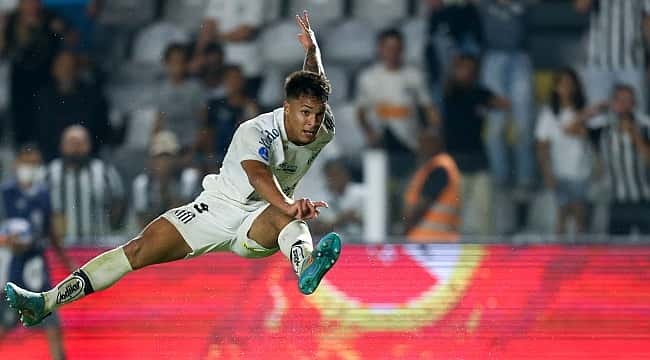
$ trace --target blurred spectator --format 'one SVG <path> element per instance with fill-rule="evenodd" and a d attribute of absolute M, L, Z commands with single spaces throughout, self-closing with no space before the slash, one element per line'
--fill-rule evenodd
<path fill-rule="evenodd" d="M 64 130 L 61 141 L 61 151 L 62 157 L 54 160 L 48 165 L 47 175 L 52 197 L 52 204 L 55 223 L 58 235 L 64 237 L 65 246 L 80 245 L 100 245 L 106 236 L 110 234 L 111 228 L 116 228 L 120 225 L 124 212 L 124 190 L 121 178 L 113 166 L 99 159 L 91 157 L 91 144 L 88 131 L 80 125 L 74 125 Z"/>
<path fill-rule="evenodd" d="M 1 228 L 0 245 L 8 248 L 12 254 L 8 269 L 8 280 L 31 291 L 44 291 L 51 287 L 45 250 L 50 244 L 58 256 L 69 269 L 74 270 L 74 265 L 63 251 L 59 239 L 52 234 L 50 195 L 43 181 L 44 170 L 40 151 L 35 146 L 26 144 L 17 151 L 15 163 L 15 177 L 3 183 L 0 188 L 0 212 L 4 221 Z M 55 313 L 43 321 L 53 359 L 65 359 L 59 316 Z M 6 332 L 15 327 L 19 321 L 19 314 L 8 307 L 4 296 L 0 296 L 0 343 Z"/>
<path fill-rule="evenodd" d="M 262 63 L 256 39 L 264 18 L 264 1 L 260 0 L 209 0 L 206 8 L 205 21 L 200 31 L 197 43 L 197 49 L 200 53 L 210 42 L 217 41 L 224 44 L 225 56 L 225 63 L 241 65 L 247 80 L 247 93 L 251 96 L 255 97 L 261 81 Z"/>
<path fill-rule="evenodd" d="M 58 150 L 59 146 L 58 142 L 65 128 L 75 124 L 82 125 L 87 128 L 91 135 L 93 154 L 97 154 L 110 140 L 112 132 L 108 116 L 108 107 L 106 99 L 98 88 L 81 79 L 79 71 L 79 59 L 73 52 L 63 51 L 56 56 L 52 69 L 53 82 L 49 84 L 40 91 L 37 98 L 36 122 L 30 125 L 38 128 L 38 144 L 43 150 L 46 160 L 51 160 L 59 156 Z"/>
<path fill-rule="evenodd" d="M 189 66 L 190 72 L 196 74 L 200 80 L 207 100 L 224 96 L 225 91 L 222 83 L 223 79 L 224 65 L 224 56 L 223 47 L 218 43 L 210 43 L 205 48 L 201 54 L 195 54 Z"/>
<path fill-rule="evenodd" d="M 160 86 L 156 100 L 156 105 L 160 113 L 160 117 L 155 129 L 160 130 L 164 129 L 172 132 L 177 136 L 182 152 L 186 154 L 192 151 L 197 140 L 200 116 L 203 105 L 201 86 L 196 82 L 188 77 L 188 68 L 189 54 L 188 49 L 185 45 L 176 43 L 168 46 L 164 54 L 164 62 L 166 67 L 167 77 Z"/>
<path fill-rule="evenodd" d="M 444 0 L 420 0 L 428 3 L 429 11 L 427 30 L 427 38 L 425 50 L 425 57 L 431 84 L 439 86 L 446 77 L 451 60 L 459 53 L 472 54 L 478 56 L 481 50 L 482 36 L 480 20 L 478 11 L 474 3 L 470 1 L 455 2 L 450 4 L 444 4 Z"/>
<path fill-rule="evenodd" d="M 526 47 L 527 31 L 526 26 L 527 0 L 490 0 L 479 2 L 479 7 L 484 39 L 484 54 L 482 64 L 483 83 L 492 91 L 509 99 L 512 105 L 511 112 L 515 125 L 515 150 L 514 155 L 516 175 L 515 182 L 519 190 L 530 190 L 533 183 L 535 166 L 533 145 L 534 139 L 533 97 L 532 86 L 532 65 Z M 508 121 L 504 111 L 495 111 L 490 115 L 491 119 L 488 125 L 487 136 L 488 155 L 494 179 L 497 185 L 504 186 L 509 183 L 513 169 L 509 161 L 506 131 Z"/>
<path fill-rule="evenodd" d="M 417 68 L 403 64 L 403 40 L 402 35 L 398 30 L 390 29 L 382 32 L 378 38 L 379 62 L 364 70 L 359 76 L 358 93 L 358 118 L 366 137 L 366 144 L 372 147 L 383 147 L 396 161 L 391 160 L 391 171 L 400 171 L 396 167 L 400 164 L 408 168 L 410 160 L 417 147 L 417 134 L 422 126 L 418 118 L 418 107 L 422 107 L 428 126 L 438 126 L 440 121 L 438 112 L 433 105 L 431 97 L 425 83 L 425 75 Z"/>
<path fill-rule="evenodd" d="M 62 18 L 69 26 L 66 32 L 65 37 L 66 48 L 71 49 L 79 53 L 85 62 L 86 56 L 92 49 L 92 41 L 94 36 L 95 24 L 95 19 L 98 13 L 98 4 L 99 0 L 46 1 L 45 5 L 52 11 Z"/>
<path fill-rule="evenodd" d="M 58 18 L 41 6 L 40 0 L 21 0 L 18 9 L 10 14 L 0 40 L 0 47 L 5 55 L 9 57 L 11 63 L 10 92 L 10 107 L 13 129 L 13 138 L 15 145 L 35 140 L 37 136 L 37 128 L 33 125 L 36 119 L 35 95 L 50 79 L 50 73 L 51 65 L 55 56 L 62 44 L 62 40 L 65 29 L 64 23 Z"/>
<path fill-rule="evenodd" d="M 557 205 L 557 219 L 556 233 L 561 234 L 566 233 L 566 226 L 570 217 L 574 219 L 576 233 L 582 233 L 585 229 L 585 217 L 587 201 L 587 194 L 592 166 L 591 148 L 586 131 L 571 131 L 570 129 L 579 114 L 584 110 L 586 101 L 581 83 L 575 71 L 568 68 L 560 71 L 555 75 L 553 87 L 551 91 L 549 102 L 540 112 L 536 129 L 538 156 L 543 177 L 545 187 L 555 193 Z"/>
<path fill-rule="evenodd" d="M 481 85 L 478 81 L 478 62 L 475 57 L 468 55 L 460 55 L 454 59 L 451 75 L 445 86 L 443 101 L 443 122 L 444 136 L 447 151 L 456 162 L 462 174 L 463 226 L 463 232 L 488 235 L 493 227 L 491 205 L 492 184 L 488 172 L 488 162 L 484 147 L 482 133 L 486 112 L 490 109 L 500 109 L 505 110 L 509 108 L 509 103 L 506 99 L 495 94 Z"/>
<path fill-rule="evenodd" d="M 635 91 L 632 86 L 619 84 L 614 87 L 612 98 L 609 104 L 609 111 L 602 113 L 607 107 L 603 104 L 595 107 L 579 118 L 575 131 L 580 131 L 579 125 L 588 123 L 590 136 L 598 151 L 609 180 L 611 199 L 609 210 L 609 233 L 617 235 L 628 234 L 635 231 L 645 234 L 650 234 L 650 179 L 648 175 L 648 169 L 650 165 L 650 119 L 639 111 L 635 111 L 636 105 Z"/>
<path fill-rule="evenodd" d="M 190 200 L 191 193 L 193 184 L 183 184 L 184 178 L 178 168 L 178 157 L 179 145 L 174 134 L 167 131 L 162 131 L 154 136 L 150 149 L 150 158 L 148 171 L 137 176 L 133 184 L 134 209 L 140 226 L 144 226 L 168 209 L 176 207 Z"/>
<path fill-rule="evenodd" d="M 609 90 L 615 83 L 626 83 L 632 86 L 636 94 L 637 102 L 643 112 L 647 110 L 646 106 L 645 75 L 644 44 L 650 43 L 650 2 L 643 0 L 630 1 L 612 0 L 573 0 L 578 12 L 590 14 L 590 20 L 586 40 L 586 69 L 584 78 L 589 102 L 596 103 L 607 99 Z"/>
<path fill-rule="evenodd" d="M 457 241 L 460 229 L 461 220 L 460 216 L 461 208 L 461 176 L 453 158 L 443 151 L 443 146 L 438 129 L 430 129 L 419 133 L 418 162 L 420 166 L 413 176 L 405 194 L 404 219 L 406 236 L 409 241 L 421 243 L 425 242 L 452 241 Z"/>
<path fill-rule="evenodd" d="M 236 65 L 228 65 L 223 72 L 223 83 L 225 90 L 225 96 L 208 101 L 208 111 L 207 126 L 209 130 L 210 144 L 209 151 L 215 154 L 218 160 L 222 159 L 229 145 L 236 128 L 243 122 L 256 116 L 259 111 L 257 106 L 254 101 L 248 98 L 245 92 L 245 80 L 240 67 Z"/>
<path fill-rule="evenodd" d="M 364 209 L 366 202 L 366 190 L 364 185 L 360 183 L 351 182 L 349 170 L 341 160 L 332 159 L 325 163 L 323 170 L 327 183 L 326 190 L 323 195 L 323 200 L 328 203 L 329 208 L 323 211 L 318 218 L 311 222 L 310 225 L 315 234 L 324 234 L 328 232 L 335 231 L 353 238 L 360 238 L 362 231 L 362 221 Z"/>

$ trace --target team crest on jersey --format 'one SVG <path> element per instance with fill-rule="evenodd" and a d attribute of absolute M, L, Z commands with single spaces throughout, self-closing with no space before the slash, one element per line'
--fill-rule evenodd
<path fill-rule="evenodd" d="M 269 161 L 269 151 L 267 147 L 266 147 L 263 146 L 258 149 L 258 153 L 262 159 L 266 160 L 264 161 Z"/>

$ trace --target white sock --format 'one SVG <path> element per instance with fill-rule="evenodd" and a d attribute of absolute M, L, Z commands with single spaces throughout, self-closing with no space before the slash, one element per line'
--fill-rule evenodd
<path fill-rule="evenodd" d="M 310 256 L 313 250 L 312 238 L 307 224 L 301 220 L 294 220 L 285 226 L 280 232 L 278 236 L 278 244 L 281 251 L 290 261 L 296 274 L 299 275 L 301 271 L 304 260 Z"/>
<path fill-rule="evenodd" d="M 129 261 L 125 254 L 122 245 L 112 250 L 102 253 L 88 262 L 79 269 L 74 272 L 52 289 L 44 293 L 46 311 L 52 311 L 64 304 L 70 303 L 94 292 L 108 288 L 129 272 L 133 270 Z"/>

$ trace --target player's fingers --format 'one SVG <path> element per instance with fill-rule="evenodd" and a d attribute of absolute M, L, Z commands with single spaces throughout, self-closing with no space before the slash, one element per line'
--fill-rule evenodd
<path fill-rule="evenodd" d="M 296 20 L 298 24 L 298 25 L 301 29 L 301 30 L 306 32 L 307 31 L 307 27 L 303 20 L 300 16 L 301 15 L 296 14 Z"/>
<path fill-rule="evenodd" d="M 303 11 L 304 22 L 306 25 L 308 30 L 309 29 L 311 28 L 309 20 L 308 11 L 306 10 Z"/>
<path fill-rule="evenodd" d="M 330 206 L 324 201 L 317 201 L 313 203 L 314 207 L 317 208 L 322 207 L 327 208 Z"/>

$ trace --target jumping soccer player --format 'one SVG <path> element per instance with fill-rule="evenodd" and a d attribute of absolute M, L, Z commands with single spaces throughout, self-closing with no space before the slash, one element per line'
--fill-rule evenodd
<path fill-rule="evenodd" d="M 334 137 L 334 120 L 327 102 L 331 88 L 324 72 L 319 49 L 306 12 L 295 17 L 301 31 L 298 38 L 306 52 L 303 70 L 292 73 L 285 81 L 285 99 L 282 107 L 243 123 L 237 130 L 227 152 L 219 175 L 208 175 L 203 180 L 204 191 L 191 203 L 168 211 L 148 225 L 139 236 L 124 245 L 99 255 L 78 269 L 51 290 L 40 293 L 27 291 L 12 283 L 6 284 L 6 294 L 10 305 L 19 311 L 22 323 L 27 326 L 36 325 L 57 308 L 94 292 L 108 288 L 128 273 L 149 265 L 198 256 L 213 251 L 231 251 L 243 257 L 254 258 L 270 256 L 279 250 L 289 259 L 298 278 L 299 290 L 305 294 L 313 293 L 325 274 L 338 259 L 341 249 L 341 240 L 337 234 L 331 233 L 322 238 L 314 251 L 311 235 L 305 221 L 315 218 L 326 204 L 305 199 L 291 200 L 294 189 L 321 150 Z"/>

